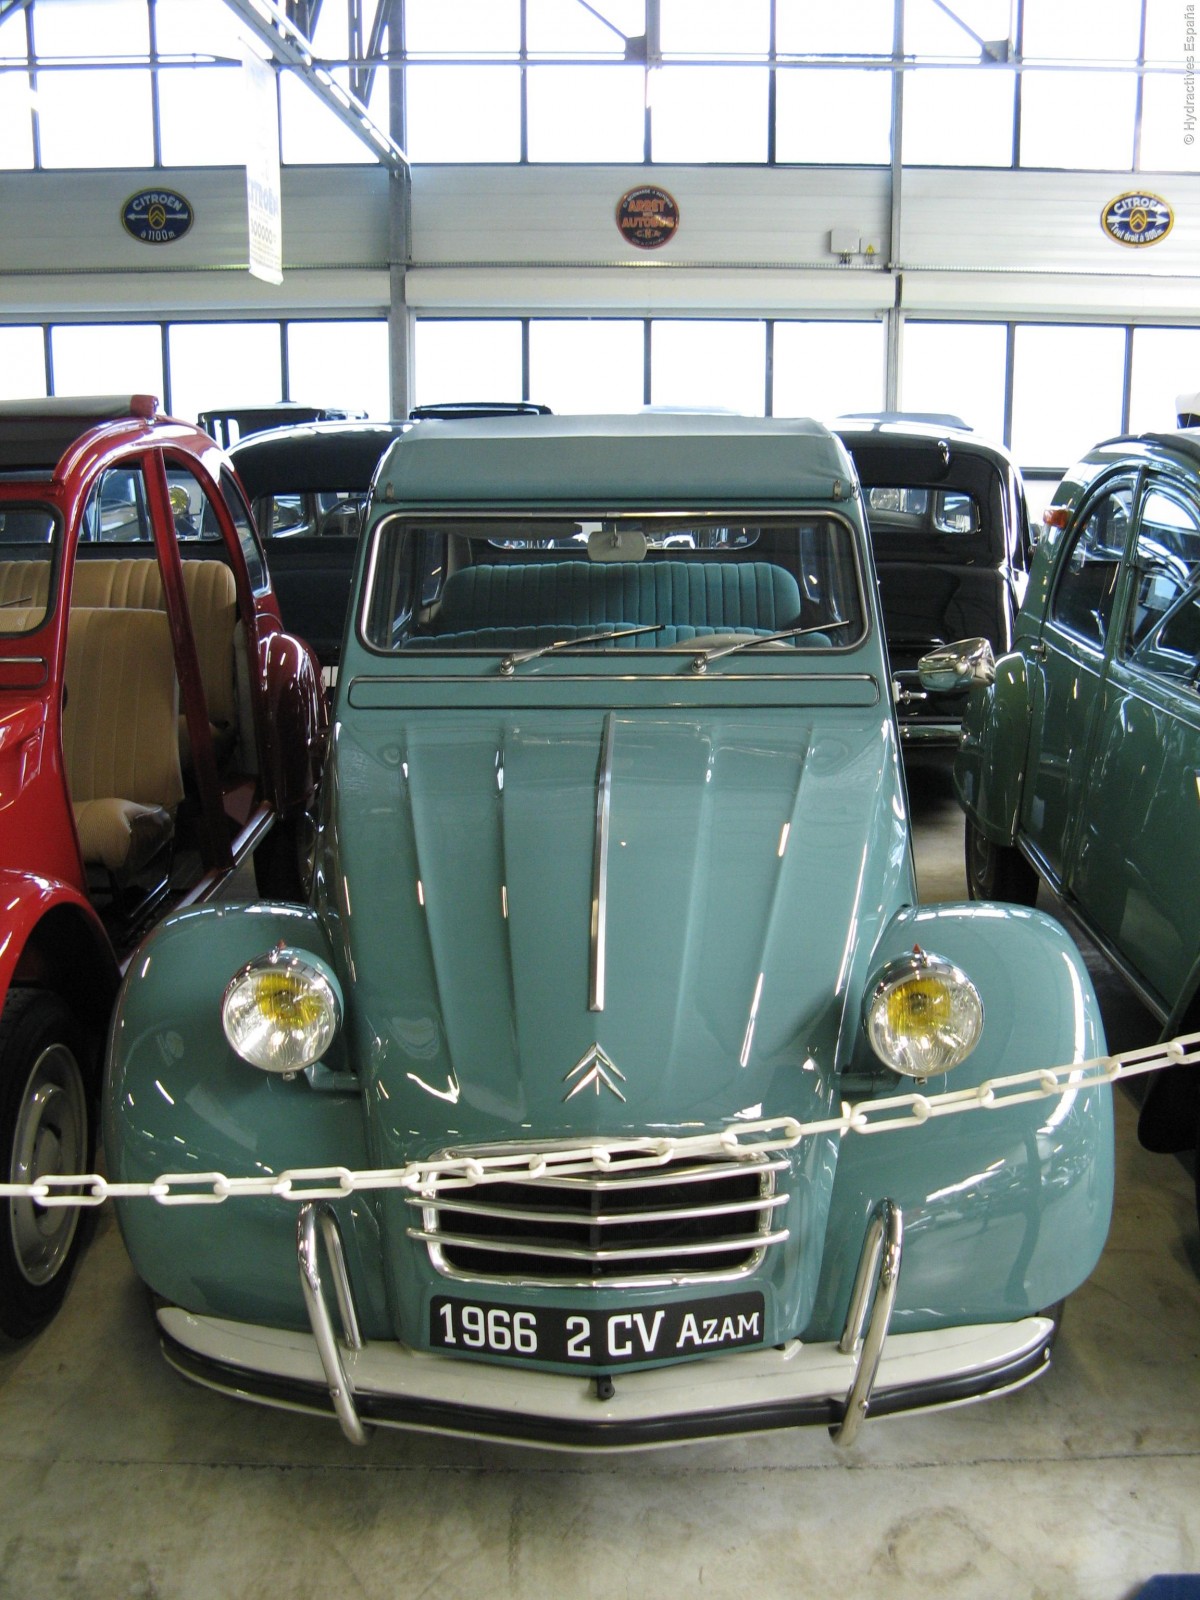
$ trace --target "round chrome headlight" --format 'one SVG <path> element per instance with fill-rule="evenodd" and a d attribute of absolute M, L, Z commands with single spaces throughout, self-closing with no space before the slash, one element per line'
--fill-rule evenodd
<path fill-rule="evenodd" d="M 241 1058 L 264 1071 L 283 1074 L 297 1073 L 322 1057 L 334 1039 L 341 1020 L 342 1002 L 336 979 L 324 964 L 311 955 L 281 946 L 246 965 L 229 984 L 222 1001 L 222 1023 L 228 1043 Z"/>
<path fill-rule="evenodd" d="M 983 1027 L 983 1006 L 976 988 L 961 970 L 942 958 L 918 951 L 888 964 L 871 987 L 865 1007 L 864 1020 L 870 1042 L 878 1058 L 898 1074 L 921 1079 L 951 1070 L 967 1058 L 976 1046 Z"/>

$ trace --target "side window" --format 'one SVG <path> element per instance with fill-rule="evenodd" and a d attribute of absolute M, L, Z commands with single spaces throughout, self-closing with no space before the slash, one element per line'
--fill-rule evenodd
<path fill-rule="evenodd" d="M 139 466 L 116 466 L 108 469 L 99 477 L 84 510 L 81 538 L 93 542 L 151 542 L 153 537 L 143 474 Z"/>
<path fill-rule="evenodd" d="M 169 496 L 176 535 L 181 540 L 198 540 L 219 541 L 222 537 L 218 517 L 201 484 L 189 468 L 177 462 L 168 460 L 165 464 Z"/>
<path fill-rule="evenodd" d="M 252 508 L 256 524 L 267 538 L 309 535 L 314 532 L 311 518 L 307 514 L 304 496 L 288 493 L 256 499 Z"/>
<path fill-rule="evenodd" d="M 1128 647 L 1136 657 L 1139 647 L 1154 636 L 1166 617 L 1200 577 L 1200 515 L 1182 497 L 1153 485 L 1144 499 L 1139 519 L 1134 566 L 1134 587 L 1128 629 Z M 1172 632 L 1176 638 L 1184 624 L 1180 618 Z"/>
<path fill-rule="evenodd" d="M 60 541 L 60 521 L 49 507 L 10 504 L 0 506 L 0 634 L 17 635 L 34 631 L 44 623 L 54 602 L 55 565 Z"/>
<path fill-rule="evenodd" d="M 232 476 L 228 469 L 222 469 L 220 483 L 222 493 L 239 538 L 251 587 L 254 592 L 263 592 L 269 584 L 266 568 L 254 527 L 244 501 Z"/>
<path fill-rule="evenodd" d="M 1124 483 L 1101 495 L 1088 509 L 1061 564 L 1052 605 L 1052 620 L 1099 649 L 1105 648 L 1121 561 L 1132 517 L 1132 487 Z"/>
<path fill-rule="evenodd" d="M 1131 662 L 1161 676 L 1185 682 L 1194 689 L 1200 684 L 1200 593 L 1193 589 L 1178 600 L 1173 608 L 1158 621 L 1130 655 Z"/>

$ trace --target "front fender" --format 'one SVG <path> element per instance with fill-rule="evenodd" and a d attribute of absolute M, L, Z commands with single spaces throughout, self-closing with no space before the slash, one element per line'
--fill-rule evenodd
<path fill-rule="evenodd" d="M 311 805 L 325 755 L 328 726 L 327 706 L 318 663 L 310 648 L 297 638 L 280 630 L 269 633 L 263 648 L 263 668 L 268 731 L 268 774 L 273 799 L 281 816 L 289 817 Z"/>
<path fill-rule="evenodd" d="M 82 1021 L 94 1030 L 104 1030 L 119 982 L 118 964 L 110 942 L 92 905 L 74 886 L 54 878 L 10 868 L 0 869 L 0 902 L 5 908 L 0 937 L 0 1004 L 14 984 L 36 984 L 59 991 L 70 1002 Z"/>
<path fill-rule="evenodd" d="M 1026 661 L 1019 651 L 998 658 L 992 684 L 971 688 L 963 720 L 961 739 L 953 767 L 954 785 L 960 802 L 970 821 L 997 845 L 1013 845 L 1019 816 L 1030 720 L 1030 697 Z"/>
<path fill-rule="evenodd" d="M 854 1264 L 871 1209 L 884 1196 L 899 1203 L 905 1218 L 904 1254 L 893 1326 L 897 1332 L 1018 1317 L 1044 1309 L 1070 1294 L 1092 1271 L 1107 1237 L 1113 1193 L 1113 1132 L 1111 1090 L 1106 1087 L 943 1117 L 886 1132 L 842 1136 L 817 1307 L 807 1338 L 831 1338 L 840 1335 Z M 919 1085 L 882 1069 L 862 1036 L 854 1060 L 855 1077 L 874 1071 L 874 1087 L 845 1097 L 863 1101 L 917 1090 L 929 1094 L 974 1087 L 999 1076 L 1093 1059 L 1107 1050 L 1096 998 L 1082 958 L 1059 923 L 1035 911 L 991 905 L 942 905 L 906 910 L 891 923 L 877 951 L 881 962 L 919 947 L 958 964 L 975 983 L 984 1006 L 984 1032 L 973 1054 L 956 1070 Z"/>
<path fill-rule="evenodd" d="M 261 904 L 204 906 L 167 919 L 141 947 L 122 985 L 114 1020 L 103 1110 L 105 1146 L 110 1176 L 119 1183 L 146 1183 L 166 1173 L 193 1172 L 255 1177 L 292 1168 L 369 1166 L 360 1096 L 336 1040 L 324 1067 L 289 1080 L 259 1071 L 236 1056 L 224 1037 L 220 1015 L 223 990 L 241 966 L 281 942 L 334 962 L 320 919 L 305 907 Z M 130 1198 L 115 1203 L 119 1222 L 134 1267 L 151 1289 L 189 1310 L 296 1327 L 307 1327 L 296 1257 L 297 1202 L 278 1199 L 234 1199 L 218 1204 L 160 1207 L 154 1200 Z M 356 1194 L 335 1202 L 367 1335 L 385 1330 L 377 1222 L 370 1198 Z"/>

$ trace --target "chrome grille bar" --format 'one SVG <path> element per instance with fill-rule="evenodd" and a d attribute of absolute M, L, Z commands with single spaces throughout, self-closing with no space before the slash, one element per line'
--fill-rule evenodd
<path fill-rule="evenodd" d="M 562 1176 L 551 1173 L 534 1179 L 518 1173 L 504 1179 L 505 1187 L 525 1186 L 532 1190 L 559 1189 L 566 1191 L 615 1191 L 635 1183 L 638 1189 L 719 1181 L 744 1177 L 748 1171 L 756 1174 L 770 1174 L 787 1170 L 789 1163 L 785 1158 L 775 1160 L 720 1162 L 683 1168 L 673 1166 L 656 1169 L 639 1168 L 623 1174 L 615 1164 L 609 1173 L 592 1173 Z M 415 1203 L 428 1203 L 428 1197 Z"/>
<path fill-rule="evenodd" d="M 785 1192 L 749 1200 L 690 1208 L 669 1208 L 656 1211 L 609 1212 L 592 1216 L 577 1212 L 482 1205 L 475 1201 L 452 1198 L 433 1200 L 408 1197 L 407 1204 L 431 1212 L 447 1212 L 542 1224 L 596 1227 L 600 1228 L 712 1217 L 756 1214 L 786 1205 L 789 1197 Z"/>
<path fill-rule="evenodd" d="M 609 1166 L 598 1170 L 532 1177 L 526 1172 L 484 1187 L 442 1186 L 435 1180 L 405 1199 L 416 1213 L 406 1235 L 425 1244 L 437 1272 L 463 1280 L 590 1286 L 669 1282 L 677 1285 L 741 1279 L 758 1269 L 767 1250 L 791 1236 L 782 1224 L 795 1195 L 777 1188 L 778 1174 L 791 1168 L 786 1156 L 761 1152 L 748 1159 L 716 1154 L 661 1168 Z M 534 1155 L 537 1147 L 512 1147 L 517 1153 Z M 457 1151 L 456 1156 L 469 1160 L 473 1152 Z"/>
<path fill-rule="evenodd" d="M 535 1255 L 542 1258 L 597 1263 L 640 1260 L 649 1261 L 661 1260 L 664 1253 L 662 1245 L 630 1248 L 598 1249 L 495 1239 L 488 1236 L 462 1236 L 409 1228 L 408 1236 L 448 1249 L 456 1248 L 525 1256 Z M 724 1253 L 759 1251 L 766 1246 L 783 1242 L 789 1237 L 787 1229 L 772 1233 L 759 1233 L 733 1238 L 725 1238 L 673 1245 L 670 1253 L 676 1256 L 706 1256 Z"/>

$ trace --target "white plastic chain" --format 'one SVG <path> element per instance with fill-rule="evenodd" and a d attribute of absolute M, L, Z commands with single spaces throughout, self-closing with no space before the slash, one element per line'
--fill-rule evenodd
<path fill-rule="evenodd" d="M 0 1183 L 0 1198 L 32 1199 L 44 1207 L 97 1207 L 109 1199 L 151 1199 L 164 1206 L 211 1205 L 242 1197 L 276 1197 L 301 1203 L 369 1190 L 404 1189 L 421 1194 L 494 1182 L 580 1175 L 616 1166 L 623 1172 L 665 1166 L 676 1160 L 707 1156 L 750 1160 L 766 1153 L 793 1148 L 802 1138 L 824 1133 L 871 1135 L 924 1125 L 933 1119 L 975 1111 L 996 1111 L 1037 1100 L 1077 1093 L 1168 1067 L 1200 1064 L 1199 1032 L 1148 1047 L 1065 1066 L 1034 1070 L 988 1080 L 977 1086 L 930 1095 L 913 1092 L 851 1104 L 843 1101 L 839 1116 L 808 1122 L 789 1117 L 741 1123 L 720 1132 L 682 1137 L 620 1138 L 528 1153 L 496 1153 L 413 1162 L 399 1168 L 354 1171 L 338 1166 L 288 1169 L 276 1175 L 230 1177 L 218 1172 L 165 1173 L 151 1183 L 111 1183 L 100 1174 L 48 1175 L 28 1184 Z"/>

